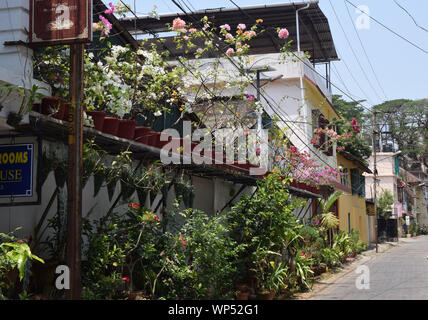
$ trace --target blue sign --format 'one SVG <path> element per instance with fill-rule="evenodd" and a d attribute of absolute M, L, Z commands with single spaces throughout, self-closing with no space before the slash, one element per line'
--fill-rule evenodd
<path fill-rule="evenodd" d="M 33 197 L 34 193 L 34 143 L 26 143 L 22 144 L 0 145 L 0 198 L 19 197 Z"/>

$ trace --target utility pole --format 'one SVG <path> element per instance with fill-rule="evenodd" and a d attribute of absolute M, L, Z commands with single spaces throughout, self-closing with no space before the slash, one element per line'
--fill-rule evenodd
<path fill-rule="evenodd" d="M 378 229 L 377 208 L 377 150 L 376 146 L 377 140 L 377 111 L 373 110 L 373 138 L 374 166 L 374 170 L 373 174 L 374 180 L 374 205 L 375 227 L 375 233 L 376 249 L 376 253 L 378 253 Z"/>
<path fill-rule="evenodd" d="M 69 111 L 70 122 L 69 126 L 68 149 L 68 179 L 67 190 L 68 194 L 67 203 L 67 241 L 66 256 L 67 265 L 70 270 L 70 289 L 66 292 L 67 299 L 76 300 L 81 298 L 81 240 L 82 196 L 82 170 L 83 120 L 81 104 L 83 88 L 84 60 L 84 43 L 70 44 L 70 93 L 71 101 Z"/>

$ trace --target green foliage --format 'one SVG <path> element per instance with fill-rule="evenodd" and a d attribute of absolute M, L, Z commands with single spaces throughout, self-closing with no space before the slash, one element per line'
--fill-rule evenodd
<path fill-rule="evenodd" d="M 333 95 L 333 104 L 336 110 L 342 115 L 343 119 L 336 119 L 334 123 L 337 133 L 340 135 L 352 130 L 349 130 L 351 126 L 350 123 L 354 118 L 357 120 L 358 124 L 367 123 L 370 118 L 370 115 L 366 113 L 363 107 L 358 104 L 365 101 L 346 101 L 342 99 L 342 96 L 338 95 Z M 350 153 L 365 163 L 372 153 L 370 138 L 371 136 L 371 132 L 363 127 L 361 133 L 353 132 L 353 136 L 346 140 L 338 140 L 338 147 L 343 147 L 345 151 Z"/>
<path fill-rule="evenodd" d="M 147 296 L 152 298 L 189 299 L 225 298 L 231 295 L 233 288 L 233 277 L 236 271 L 236 256 L 240 249 L 230 237 L 223 216 L 211 217 L 200 211 L 188 209 L 168 219 L 173 226 L 177 217 L 185 220 L 183 224 L 177 224 L 173 230 L 165 231 L 165 223 L 149 210 L 132 204 L 125 217 L 115 213 L 95 223 L 88 223 L 85 228 L 85 233 L 88 238 L 88 246 L 85 251 L 88 260 L 84 272 L 85 297 L 90 298 L 107 299 L 124 297 L 126 290 L 143 290 Z M 131 279 L 126 289 L 122 280 L 123 275 Z"/>
<path fill-rule="evenodd" d="M 180 297 L 185 299 L 208 298 L 224 298 L 229 297 L 233 290 L 237 256 L 242 247 L 235 242 L 229 235 L 225 217 L 221 215 L 210 217 L 201 211 L 189 209 L 179 213 L 185 220 L 184 224 L 170 235 L 169 241 L 172 245 L 168 253 L 171 260 L 167 261 L 163 283 L 169 290 L 169 298 L 175 298 Z"/>
<path fill-rule="evenodd" d="M 30 260 L 36 260 L 44 264 L 44 261 L 32 253 L 30 248 L 27 243 L 22 240 L 18 240 L 13 234 L 14 233 L 8 234 L 0 233 L 0 299 L 6 298 L 3 292 L 5 291 L 9 291 L 14 283 L 10 283 L 7 279 L 8 273 L 14 270 L 18 271 L 19 280 L 23 281 L 26 271 L 26 263 Z"/>
<path fill-rule="evenodd" d="M 393 195 L 389 190 L 383 189 L 377 202 L 377 210 L 379 215 L 385 218 L 385 220 L 388 220 L 390 216 L 393 204 L 394 204 L 394 199 Z"/>
<path fill-rule="evenodd" d="M 379 123 L 386 123 L 391 134 L 389 138 L 394 140 L 398 145 L 398 150 L 402 151 L 401 159 L 405 168 L 410 170 L 414 169 L 421 170 L 420 163 L 424 163 L 428 166 L 428 132 L 426 129 L 428 126 L 428 99 L 416 100 L 398 99 L 385 102 L 374 107 L 379 113 Z"/>
<path fill-rule="evenodd" d="M 268 280 L 275 270 L 270 263 L 277 265 L 281 262 L 285 263 L 284 267 L 289 264 L 291 258 L 295 256 L 302 239 L 298 229 L 304 227 L 291 212 L 303 205 L 302 201 L 292 199 L 286 188 L 290 180 L 275 173 L 268 176 L 259 184 L 255 193 L 251 196 L 244 196 L 231 210 L 227 215 L 231 230 L 231 235 L 238 243 L 243 245 L 244 251 L 240 256 L 241 260 L 240 264 L 241 278 L 248 276 L 247 272 L 251 269 L 258 282 L 258 289 L 262 290 L 266 288 Z"/>

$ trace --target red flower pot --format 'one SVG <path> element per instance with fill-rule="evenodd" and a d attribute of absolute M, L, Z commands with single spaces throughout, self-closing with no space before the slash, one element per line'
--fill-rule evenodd
<path fill-rule="evenodd" d="M 239 292 L 237 295 L 236 301 L 237 300 L 248 300 L 250 293 L 251 292 Z"/>
<path fill-rule="evenodd" d="M 130 140 L 131 139 L 135 138 L 134 137 L 135 132 L 134 132 L 136 124 L 135 120 L 124 119 L 120 119 L 119 122 L 118 137 Z"/>
<path fill-rule="evenodd" d="M 86 114 L 92 118 L 94 125 L 95 129 L 99 131 L 102 131 L 103 129 L 104 121 L 106 114 L 105 112 L 101 111 L 86 111 Z"/>
<path fill-rule="evenodd" d="M 134 131 L 134 135 L 133 139 L 138 142 L 142 142 L 139 140 L 143 137 L 147 136 L 147 134 L 151 131 L 149 127 L 137 126 L 136 126 Z"/>
<path fill-rule="evenodd" d="M 104 133 L 112 135 L 117 136 L 117 135 L 119 128 L 119 119 L 111 117 L 105 117 L 102 131 Z"/>
<path fill-rule="evenodd" d="M 44 97 L 41 104 L 40 113 L 44 114 L 45 115 L 52 115 L 56 118 L 61 120 L 68 119 L 68 104 L 66 100 L 61 98 L 55 97 Z"/>
<path fill-rule="evenodd" d="M 148 137 L 147 144 L 153 147 L 158 147 L 158 145 L 160 141 L 160 133 L 154 131 L 150 131 L 147 136 Z"/>

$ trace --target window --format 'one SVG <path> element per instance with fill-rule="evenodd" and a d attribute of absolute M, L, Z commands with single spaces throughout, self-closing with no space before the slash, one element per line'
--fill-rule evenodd
<path fill-rule="evenodd" d="M 350 187 L 349 178 L 349 172 L 348 168 L 344 168 L 342 166 L 339 170 L 340 174 L 341 174 L 340 178 L 341 180 L 341 184 L 345 186 Z"/>
<path fill-rule="evenodd" d="M 365 197 L 365 178 L 364 176 L 360 174 L 360 170 L 356 168 L 352 169 L 351 170 L 351 182 L 352 194 L 354 195 L 358 195 L 361 197 Z"/>

